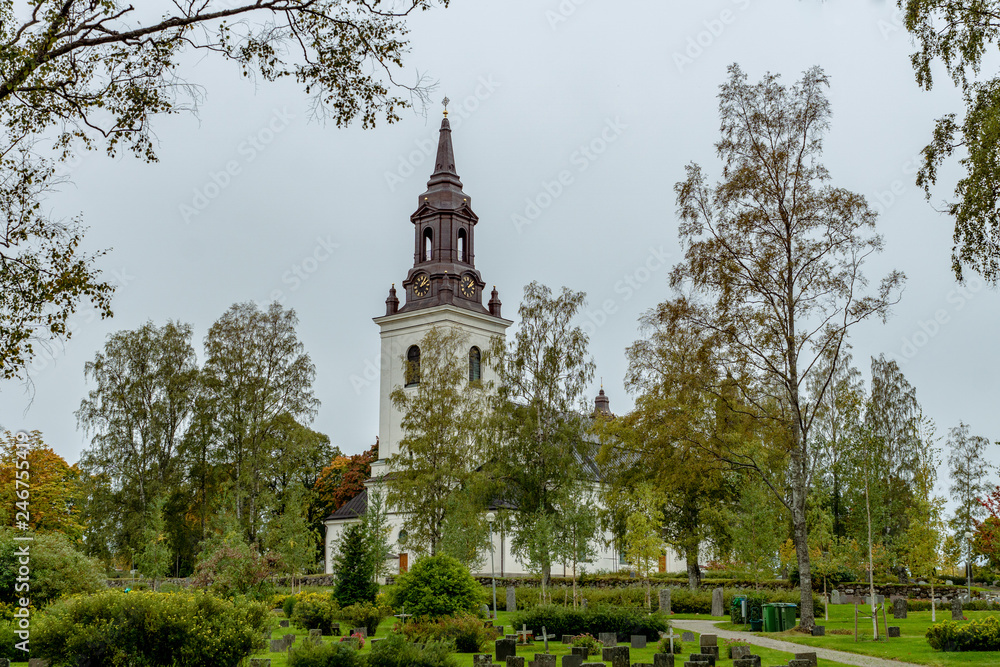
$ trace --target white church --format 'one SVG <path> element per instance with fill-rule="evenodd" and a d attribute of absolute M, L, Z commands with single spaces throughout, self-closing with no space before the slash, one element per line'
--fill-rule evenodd
<path fill-rule="evenodd" d="M 364 491 L 326 518 L 326 573 L 332 573 L 333 554 L 340 535 L 347 525 L 358 522 L 367 509 L 369 489 L 392 468 L 393 457 L 400 455 L 401 415 L 390 402 L 390 393 L 398 387 L 416 386 L 420 378 L 404 375 L 403 355 L 411 365 L 419 364 L 419 342 L 434 326 L 446 326 L 464 331 L 470 347 L 468 357 L 470 382 L 488 378 L 489 368 L 480 365 L 481 353 L 495 336 L 503 337 L 513 321 L 503 318 L 497 290 L 494 286 L 487 305 L 483 305 L 485 283 L 475 265 L 475 228 L 479 220 L 456 172 L 450 124 L 446 112 L 440 130 L 435 167 L 424 193 L 419 196 L 417 209 L 410 217 L 414 230 L 414 262 L 402 284 L 405 302 L 401 305 L 394 286 L 390 289 L 384 316 L 374 318 L 381 334 L 381 357 L 379 407 L 379 459 L 372 464 L 372 476 Z M 494 531 L 492 561 L 496 576 L 527 576 L 528 568 L 511 553 L 509 536 Z M 582 565 L 590 572 L 632 569 L 620 556 L 609 533 L 598 537 L 596 560 Z M 411 555 L 404 550 L 405 539 L 400 539 L 404 515 L 389 508 L 390 541 L 400 551 L 392 556 L 389 573 L 405 572 L 411 563 Z M 678 555 L 668 548 L 666 557 L 660 559 L 660 571 L 682 571 L 686 566 Z M 609 412 L 609 401 L 602 388 L 595 402 L 595 410 Z M 484 555 L 484 571 L 473 574 L 490 576 L 491 560 L 488 550 Z M 558 576 L 571 574 L 565 566 L 553 564 L 552 575 Z M 595 490 L 600 483 L 598 468 L 593 465 Z"/>

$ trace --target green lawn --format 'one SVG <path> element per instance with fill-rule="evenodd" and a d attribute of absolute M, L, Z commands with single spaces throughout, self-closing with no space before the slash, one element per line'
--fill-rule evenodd
<path fill-rule="evenodd" d="M 910 612 L 905 620 L 893 620 L 891 610 L 887 612 L 887 620 L 890 626 L 900 626 L 901 638 L 877 642 L 872 641 L 871 619 L 858 619 L 860 642 L 854 642 L 854 605 L 830 605 L 830 621 L 824 621 L 819 614 L 816 623 L 825 625 L 828 633 L 825 637 L 812 637 L 796 632 L 774 633 L 761 633 L 761 635 L 808 646 L 820 647 L 938 667 L 948 667 L 962 665 L 989 667 L 1000 665 L 1000 656 L 995 652 L 946 653 L 933 650 L 926 641 L 925 634 L 931 622 L 931 612 Z M 998 615 L 997 612 L 984 612 L 966 611 L 965 615 L 970 619 Z M 950 610 L 938 610 L 937 621 L 950 620 Z M 851 635 L 829 635 L 832 629 L 850 629 Z M 739 630 L 744 628 L 726 623 L 719 625 L 720 629 Z M 884 631 L 880 620 L 880 634 Z"/>
<path fill-rule="evenodd" d="M 754 647 L 754 653 L 761 656 L 763 666 L 785 664 L 794 656 L 790 653 L 786 653 L 762 648 Z M 649 644 L 646 649 L 632 649 L 630 653 L 630 661 L 652 663 L 654 654 L 657 650 L 655 644 Z M 273 667 L 287 667 L 287 653 L 261 653 L 253 657 L 271 658 Z M 297 634 L 296 644 L 309 635 L 307 631 L 294 628 L 278 628 L 271 636 L 276 639 L 285 634 Z M 544 653 L 544 645 L 541 641 L 530 647 L 518 647 L 518 654 L 532 660 L 535 653 Z M 557 641 L 549 641 L 549 652 L 557 656 L 567 655 L 571 652 L 569 647 Z M 510 624 L 511 613 L 501 611 L 498 615 L 499 622 L 505 623 L 505 633 L 511 634 L 515 631 Z M 376 637 L 387 635 L 396 622 L 395 618 L 381 622 Z M 472 667 L 472 654 L 456 653 L 460 667 Z M 696 632 L 694 642 L 684 646 L 684 658 L 697 650 L 698 641 Z M 677 615 L 676 618 L 695 618 L 705 620 L 718 620 L 708 616 L 686 615 Z M 722 667 L 733 664 L 731 660 L 723 658 L 716 663 Z M 834 667 L 837 663 L 820 660 L 819 667 Z M 361 653 L 370 652 L 370 644 L 367 642 Z M 587 661 L 599 662 L 599 656 L 590 656 Z M 724 653 L 723 643 L 720 639 L 720 653 Z M 684 664 L 679 659 L 677 665 Z"/>

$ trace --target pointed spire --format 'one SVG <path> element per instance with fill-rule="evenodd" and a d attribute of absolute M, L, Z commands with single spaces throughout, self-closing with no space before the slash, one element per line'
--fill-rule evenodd
<path fill-rule="evenodd" d="M 603 388 L 603 381 L 598 395 L 595 400 L 595 412 L 607 415 L 611 415 L 610 406 L 610 399 L 607 397 Z"/>
<path fill-rule="evenodd" d="M 392 315 L 398 312 L 399 302 L 394 283 L 393 283 L 390 289 L 388 298 L 386 300 L 386 315 Z"/>
<path fill-rule="evenodd" d="M 447 107 L 441 124 L 434 171 L 429 179 L 427 191 L 420 196 L 419 205 L 426 203 L 437 208 L 446 208 L 455 209 L 459 208 L 464 204 L 470 204 L 470 198 L 462 190 L 463 186 L 455 168 L 455 162 L 450 123 L 447 117 Z"/>
<path fill-rule="evenodd" d="M 488 309 L 491 315 L 495 317 L 501 317 L 501 308 L 502 304 L 498 296 L 498 292 L 494 284 L 491 294 L 491 298 L 488 303 Z"/>

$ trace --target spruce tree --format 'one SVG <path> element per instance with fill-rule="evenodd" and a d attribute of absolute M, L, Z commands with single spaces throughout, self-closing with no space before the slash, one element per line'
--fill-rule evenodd
<path fill-rule="evenodd" d="M 366 542 L 360 524 L 351 524 L 343 533 L 339 552 L 335 558 L 333 571 L 336 577 L 334 596 L 342 607 L 352 605 L 359 602 L 374 602 L 379 586 L 374 582 L 371 570 L 371 560 L 368 556 Z"/>

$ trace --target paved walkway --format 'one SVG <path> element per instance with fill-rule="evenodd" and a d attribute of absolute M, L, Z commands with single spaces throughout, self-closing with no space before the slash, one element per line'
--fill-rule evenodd
<path fill-rule="evenodd" d="M 921 666 L 894 660 L 889 660 L 823 648 L 808 646 L 774 639 L 747 632 L 721 630 L 717 628 L 716 624 L 724 621 L 682 620 L 671 620 L 672 627 L 702 634 L 715 634 L 724 639 L 739 639 L 758 646 L 791 653 L 802 652 L 816 652 L 818 658 L 824 659 L 843 664 L 859 667 L 921 667 Z"/>

